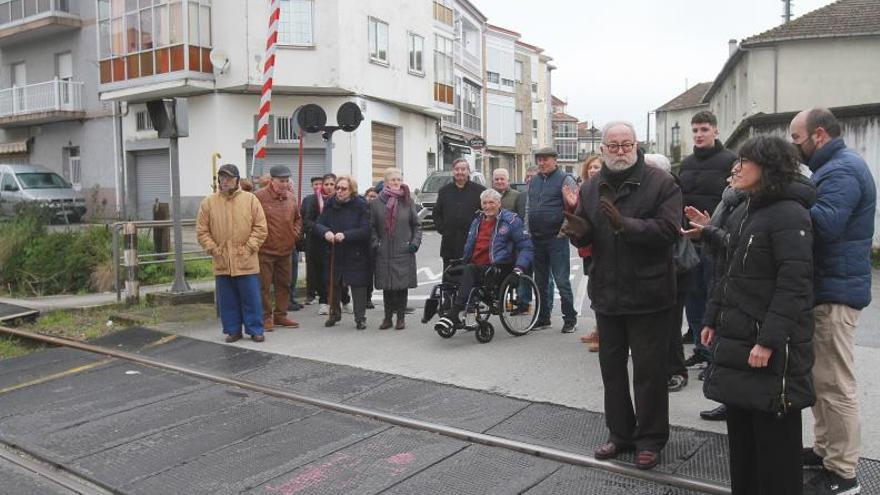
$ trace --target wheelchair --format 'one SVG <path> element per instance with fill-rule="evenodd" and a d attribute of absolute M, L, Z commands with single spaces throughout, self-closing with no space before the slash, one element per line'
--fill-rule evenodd
<path fill-rule="evenodd" d="M 478 343 L 488 343 L 493 339 L 495 330 L 489 319 L 491 315 L 498 315 L 505 330 L 512 336 L 521 336 L 526 334 L 536 325 L 540 303 L 540 294 L 533 278 L 525 274 L 514 271 L 504 274 L 498 266 L 488 265 L 484 274 L 484 280 L 489 280 L 490 284 L 475 286 L 467 297 L 466 308 L 473 308 L 473 313 L 466 310 L 460 326 L 435 329 L 440 336 L 447 339 L 453 337 L 458 330 L 474 331 Z M 460 284 L 448 280 L 448 271 L 464 264 L 460 260 L 452 263 L 444 272 L 443 281 L 432 288 L 431 293 L 425 305 L 422 323 L 428 323 L 436 314 L 445 315 L 451 309 Z M 497 278 L 501 278 L 501 282 L 497 283 Z"/>

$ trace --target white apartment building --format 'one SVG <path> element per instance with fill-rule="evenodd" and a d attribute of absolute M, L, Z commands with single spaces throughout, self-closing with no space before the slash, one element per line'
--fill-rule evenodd
<path fill-rule="evenodd" d="M 516 88 L 516 65 L 515 61 L 516 43 L 521 34 L 489 24 L 485 32 L 486 70 L 485 74 L 486 86 L 486 144 L 489 157 L 488 171 L 500 168 L 515 170 L 517 164 L 516 155 L 516 135 L 522 132 L 522 117 L 517 121 Z M 519 79 L 523 79 L 521 73 Z"/>
<path fill-rule="evenodd" d="M 365 116 L 357 131 L 333 135 L 330 161 L 321 135 L 308 133 L 303 139 L 303 195 L 307 194 L 309 177 L 329 172 L 353 175 L 362 190 L 381 177 L 386 167 L 395 166 L 403 170 L 404 180 L 415 188 L 422 183 L 428 170 L 436 167 L 440 150 L 436 132 L 441 115 L 451 113 L 436 105 L 438 87 L 435 83 L 436 5 L 426 2 L 389 2 L 377 0 L 282 0 L 271 107 L 271 122 L 265 167 L 280 163 L 296 169 L 300 136 L 292 133 L 291 116 L 300 105 L 313 103 L 325 108 L 330 126 L 335 123 L 336 110 L 345 102 L 356 102 Z M 260 0 L 215 1 L 205 0 L 98 0 L 100 99 L 125 102 L 123 122 L 124 171 L 128 205 L 136 205 L 137 217 L 149 217 L 154 201 L 167 202 L 170 195 L 168 141 L 157 137 L 146 114 L 144 101 L 168 97 L 188 97 L 189 137 L 179 139 L 183 216 L 193 217 L 202 198 L 211 192 L 213 155 L 220 154 L 219 163 L 234 163 L 244 170 L 251 163 L 264 60 L 268 21 L 267 2 Z M 228 59 L 223 67 L 213 67 L 210 56 L 213 51 L 216 60 Z"/>

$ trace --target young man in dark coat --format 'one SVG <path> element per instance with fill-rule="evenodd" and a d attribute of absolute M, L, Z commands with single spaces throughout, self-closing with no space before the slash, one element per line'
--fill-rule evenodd
<path fill-rule="evenodd" d="M 451 260 L 458 259 L 462 257 L 465 242 L 470 224 L 475 213 L 481 208 L 480 195 L 486 188 L 470 180 L 470 166 L 464 158 L 458 158 L 453 163 L 453 181 L 440 188 L 432 214 L 436 230 L 442 236 L 441 245 L 441 255 L 444 270 L 448 267 Z"/>
<path fill-rule="evenodd" d="M 711 213 L 717 207 L 727 183 L 736 154 L 726 149 L 718 139 L 717 119 L 713 113 L 708 111 L 700 111 L 691 118 L 691 127 L 694 144 L 693 153 L 683 160 L 679 175 L 684 205 L 695 208 L 699 212 Z M 694 239 L 695 246 L 700 254 L 701 262 L 694 270 L 694 281 L 685 298 L 685 311 L 689 329 L 688 333 L 692 336 L 695 347 L 693 355 L 686 359 L 685 364 L 689 367 L 711 360 L 711 354 L 701 343 L 699 338 L 706 306 L 708 290 L 713 271 L 711 254 L 705 251 L 698 239 Z M 712 410 L 701 412 L 701 418 L 712 420 L 724 420 L 725 407 L 721 405 Z"/>
<path fill-rule="evenodd" d="M 827 109 L 817 108 L 800 112 L 790 124 L 791 136 L 804 161 L 813 172 L 812 179 L 818 191 L 817 202 L 810 210 L 815 236 L 815 296 L 813 312 L 816 336 L 814 340 L 816 362 L 813 371 L 817 399 L 813 412 L 815 419 L 815 444 L 803 452 L 803 464 L 810 469 L 822 469 L 822 473 L 806 485 L 804 494 L 851 494 L 860 491 L 856 470 L 861 442 L 857 388 L 854 373 L 854 337 L 861 310 L 871 302 L 871 252 L 876 204 L 876 187 L 873 177 L 864 160 L 852 149 L 848 148 L 841 137 L 841 127 L 834 115 Z"/>
<path fill-rule="evenodd" d="M 657 322 L 668 322 L 676 297 L 676 275 L 673 259 L 673 246 L 679 236 L 682 211 L 680 190 L 671 176 L 663 170 L 645 165 L 643 154 L 637 147 L 636 133 L 631 123 L 613 122 L 604 127 L 602 149 L 604 165 L 599 174 L 580 188 L 578 205 L 574 214 L 565 213 L 568 221 L 563 230 L 576 246 L 592 245 L 594 265 L 589 278 L 588 291 L 596 316 L 600 341 L 599 358 L 605 397 L 605 416 L 609 434 L 608 441 L 594 452 L 597 459 L 611 459 L 628 450 L 637 450 L 636 463 L 640 469 L 651 469 L 659 463 L 660 454 L 669 438 L 667 371 L 668 328 Z M 627 364 L 631 351 L 633 364 L 633 387 L 636 395 L 634 408 L 631 396 Z"/>

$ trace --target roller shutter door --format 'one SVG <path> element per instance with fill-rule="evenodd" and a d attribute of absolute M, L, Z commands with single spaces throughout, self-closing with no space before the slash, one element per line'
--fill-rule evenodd
<path fill-rule="evenodd" d="M 303 153 L 302 194 L 303 198 L 312 193 L 310 183 L 311 176 L 322 176 L 331 170 L 326 169 L 325 158 L 325 150 L 321 148 L 304 148 Z M 291 170 L 291 180 L 294 184 L 294 192 L 296 192 L 296 180 L 298 172 L 298 149 L 268 149 L 263 164 L 263 172 L 267 174 L 272 166 L 281 165 Z M 247 160 L 247 172 L 241 171 L 245 175 L 249 173 L 252 161 L 253 151 L 250 147 L 246 150 Z"/>
<path fill-rule="evenodd" d="M 374 184 L 379 181 L 384 179 L 384 173 L 387 168 L 396 167 L 396 128 L 374 122 L 372 125 L 372 176 Z"/>
<path fill-rule="evenodd" d="M 170 203 L 171 194 L 170 177 L 170 162 L 168 150 L 152 150 L 135 153 L 136 164 L 135 168 L 137 199 L 137 214 L 139 219 L 148 220 L 153 220 L 153 206 L 157 199 L 161 203 Z"/>

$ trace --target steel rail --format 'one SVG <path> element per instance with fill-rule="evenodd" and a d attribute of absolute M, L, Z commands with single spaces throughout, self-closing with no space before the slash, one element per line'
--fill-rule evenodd
<path fill-rule="evenodd" d="M 295 401 L 346 414 L 366 417 L 394 425 L 433 433 L 469 442 L 516 451 L 568 464 L 592 468 L 655 483 L 717 495 L 730 495 L 731 491 L 727 486 L 693 478 L 646 470 L 615 462 L 599 460 L 592 457 L 464 429 L 400 416 L 346 404 L 311 397 L 258 384 L 169 363 L 139 355 L 61 338 L 0 326 L 0 332 L 45 343 L 77 349 L 137 363 L 147 366 L 171 371 L 279 398 Z"/>
<path fill-rule="evenodd" d="M 107 495 L 111 492 L 91 486 L 88 481 L 63 468 L 53 469 L 39 461 L 30 459 L 14 453 L 21 450 L 0 442 L 0 458 L 20 467 L 25 470 L 33 473 L 53 483 L 80 495 Z"/>

